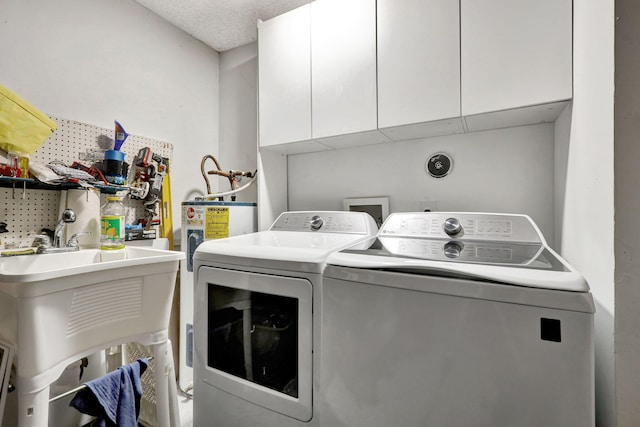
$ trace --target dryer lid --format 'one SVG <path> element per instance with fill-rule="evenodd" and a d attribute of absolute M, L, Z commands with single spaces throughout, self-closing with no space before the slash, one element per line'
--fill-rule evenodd
<path fill-rule="evenodd" d="M 268 231 L 264 231 L 215 240 L 208 240 L 198 246 L 193 258 L 200 265 L 215 263 L 222 263 L 243 266 L 277 269 L 291 271 L 320 273 L 329 254 L 375 235 L 377 231 L 376 223 L 370 215 L 360 212 L 326 211 L 294 211 L 282 213 Z"/>

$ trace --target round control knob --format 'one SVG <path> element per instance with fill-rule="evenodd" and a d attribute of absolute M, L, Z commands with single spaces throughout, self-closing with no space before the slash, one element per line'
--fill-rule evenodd
<path fill-rule="evenodd" d="M 457 234 L 461 232 L 462 231 L 462 227 L 458 219 L 454 218 L 447 218 L 444 222 L 443 224 L 443 228 L 446 234 L 452 236 Z"/>
<path fill-rule="evenodd" d="M 464 247 L 463 243 L 462 242 L 450 241 L 445 244 L 443 249 L 444 255 L 448 258 L 454 259 L 459 257 Z"/>
<path fill-rule="evenodd" d="M 324 222 L 322 218 L 323 217 L 317 216 L 319 215 L 314 215 L 311 219 L 310 226 L 312 230 L 319 230 L 322 226 Z"/>

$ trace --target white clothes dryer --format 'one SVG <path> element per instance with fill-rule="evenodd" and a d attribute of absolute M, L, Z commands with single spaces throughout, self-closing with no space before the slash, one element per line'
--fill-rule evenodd
<path fill-rule="evenodd" d="M 392 213 L 374 238 L 330 255 L 323 274 L 321 349 L 320 411 L 323 426 L 340 427 L 486 426 L 499 427 L 594 427 L 594 387 L 593 300 L 584 278 L 547 246 L 541 232 L 529 217 L 515 214 L 435 213 Z"/>
<path fill-rule="evenodd" d="M 195 280 L 194 333 L 194 426 L 239 426 L 284 427 L 320 425 L 316 413 L 320 368 L 319 359 L 321 344 L 320 324 L 322 294 L 321 275 L 327 255 L 333 252 L 376 235 L 377 227 L 371 215 L 359 212 L 286 212 L 280 215 L 268 231 L 203 242 L 193 256 Z"/>

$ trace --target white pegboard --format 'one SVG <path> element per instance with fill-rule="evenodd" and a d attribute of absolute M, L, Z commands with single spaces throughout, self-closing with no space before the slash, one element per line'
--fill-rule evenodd
<path fill-rule="evenodd" d="M 23 190 L 20 185 L 16 189 L 0 188 L 0 200 L 2 200 L 2 208 L 0 212 L 0 220 L 7 223 L 8 233 L 0 234 L 0 239 L 5 245 L 25 246 L 29 246 L 31 239 L 27 235 L 37 233 L 43 228 L 56 227 L 60 193 L 56 191 L 38 190 Z"/>
<path fill-rule="evenodd" d="M 9 246 L 29 246 L 31 242 L 30 234 L 38 233 L 43 228 L 54 229 L 58 220 L 60 192 L 53 190 L 24 190 L 19 182 L 15 188 L 0 188 L 0 220 L 7 223 L 8 233 L 0 234 L 0 241 Z M 115 128 L 108 129 L 57 117 L 50 116 L 59 126 L 37 151 L 30 156 L 30 161 L 45 164 L 55 161 L 60 162 L 68 166 L 76 161 L 90 167 L 93 162 L 82 160 L 87 153 L 104 151 L 113 148 Z M 131 174 L 133 160 L 140 149 L 150 147 L 153 152 L 169 159 L 171 164 L 174 146 L 167 142 L 131 134 L 125 121 L 120 122 L 130 134 L 120 150 L 125 153 L 125 160 L 130 166 Z M 124 203 L 127 210 L 127 223 L 134 223 L 144 215 L 141 201 L 125 198 Z M 105 203 L 107 195 L 103 194 L 101 203 Z"/>
<path fill-rule="evenodd" d="M 31 157 L 32 160 L 42 163 L 46 163 L 56 160 L 68 165 L 75 161 L 80 161 L 81 157 L 89 150 L 103 150 L 113 149 L 115 128 L 108 129 L 51 116 L 51 119 L 55 121 L 59 126 L 56 130 Z M 125 153 L 125 162 L 131 164 L 135 156 L 141 148 L 149 147 L 156 153 L 171 160 L 173 152 L 173 146 L 166 142 L 130 134 L 120 150 Z M 126 128 L 126 122 L 121 124 Z"/>

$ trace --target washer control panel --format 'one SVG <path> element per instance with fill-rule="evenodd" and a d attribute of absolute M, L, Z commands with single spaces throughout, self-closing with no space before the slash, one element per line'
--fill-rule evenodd
<path fill-rule="evenodd" d="M 302 211 L 298 212 L 285 212 L 280 215 L 269 230 L 276 231 L 285 231 L 335 233 L 360 234 L 375 235 L 377 228 L 375 221 L 370 215 L 360 212 L 336 211 L 321 211 L 315 212 Z"/>
<path fill-rule="evenodd" d="M 539 243 L 543 241 L 539 231 L 530 218 L 525 215 L 503 214 L 466 213 L 424 212 L 414 213 L 395 213 L 390 215 L 382 226 L 378 236 L 386 236 L 436 238 L 452 239 L 464 241 L 469 240 L 495 241 L 529 243 Z"/>
<path fill-rule="evenodd" d="M 378 240 L 382 250 L 379 254 L 418 259 L 490 264 L 513 265 L 520 265 L 527 264 L 537 257 L 542 246 L 538 244 L 531 244 L 466 240 L 468 241 L 456 240 L 428 239 L 391 236 L 386 237 L 380 236 Z"/>

